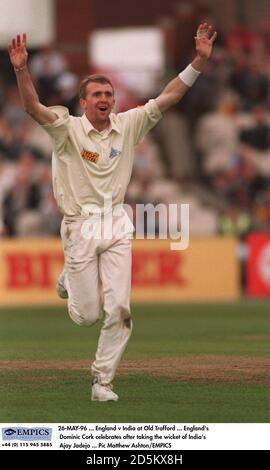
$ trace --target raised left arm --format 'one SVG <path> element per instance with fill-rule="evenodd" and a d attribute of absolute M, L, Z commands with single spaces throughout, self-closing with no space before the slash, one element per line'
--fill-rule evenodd
<path fill-rule="evenodd" d="M 217 36 L 216 30 L 214 32 L 212 26 L 205 23 L 199 25 L 195 38 L 196 48 L 196 56 L 190 65 L 175 78 L 169 82 L 160 95 L 155 99 L 161 112 L 164 112 L 172 106 L 179 102 L 198 77 L 203 70 L 205 63 L 210 57 L 212 52 L 213 44 Z"/>

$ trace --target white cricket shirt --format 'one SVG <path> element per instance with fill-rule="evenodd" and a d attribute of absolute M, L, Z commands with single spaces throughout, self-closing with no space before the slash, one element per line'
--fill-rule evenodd
<path fill-rule="evenodd" d="M 70 116 L 67 108 L 60 106 L 54 106 L 50 108 L 59 118 L 52 123 L 42 126 L 51 137 L 53 145 L 52 171 L 54 195 L 61 213 L 71 216 L 84 214 L 89 206 L 93 205 L 103 208 L 105 199 L 111 196 L 113 206 L 123 203 L 126 191 L 131 177 L 134 155 L 134 146 L 141 141 L 146 134 L 160 119 L 162 115 L 155 100 L 151 99 L 144 106 L 132 109 L 126 112 L 117 114 L 110 113 L 110 126 L 104 131 L 100 132 L 95 129 L 87 118 L 85 114 L 81 117 Z"/>

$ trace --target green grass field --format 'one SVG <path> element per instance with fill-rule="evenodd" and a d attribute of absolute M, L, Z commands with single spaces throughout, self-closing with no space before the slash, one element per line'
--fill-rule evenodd
<path fill-rule="evenodd" d="M 214 422 L 218 423 L 235 422 L 269 422 L 270 412 L 269 385 L 269 361 L 270 315 L 268 302 L 243 301 L 235 304 L 183 305 L 150 306 L 140 305 L 133 306 L 134 331 L 122 362 L 126 365 L 124 372 L 120 369 L 114 384 L 120 399 L 118 403 L 103 403 L 91 402 L 89 389 L 90 379 L 86 361 L 94 359 L 100 324 L 90 328 L 81 328 L 72 323 L 64 308 L 0 309 L 0 387 L 1 403 L 0 414 L 1 422 L 90 422 L 174 422 Z"/>

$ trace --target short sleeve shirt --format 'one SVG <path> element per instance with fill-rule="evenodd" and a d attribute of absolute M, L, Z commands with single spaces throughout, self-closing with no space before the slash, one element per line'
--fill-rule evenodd
<path fill-rule="evenodd" d="M 141 141 L 146 134 L 160 119 L 162 115 L 155 100 L 151 99 L 144 106 L 132 109 L 126 112 L 117 114 L 110 113 L 110 126 L 104 131 L 100 132 L 95 129 L 87 118 L 85 114 L 81 117 L 70 116 L 67 108 L 60 106 L 50 107 L 59 118 L 51 124 L 42 125 L 52 139 L 53 149 L 52 165 L 53 185 L 54 194 L 59 208 L 63 214 L 71 216 L 83 214 L 83 208 L 93 205 L 103 208 L 105 198 L 111 197 L 113 206 L 123 203 L 132 170 L 134 155 L 134 146 Z"/>

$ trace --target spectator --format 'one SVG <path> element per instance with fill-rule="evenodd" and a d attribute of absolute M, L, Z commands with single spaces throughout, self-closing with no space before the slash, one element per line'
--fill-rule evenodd
<path fill-rule="evenodd" d="M 32 229 L 32 221 L 35 216 L 35 220 L 39 219 L 38 215 L 38 211 L 40 200 L 40 189 L 35 177 L 35 172 L 36 170 L 33 157 L 29 152 L 23 152 L 19 158 L 16 169 L 16 174 L 13 186 L 10 189 L 6 196 L 4 204 L 5 212 L 4 219 L 8 235 L 15 236 L 17 233 L 16 227 L 20 224 L 19 218 L 27 211 L 31 211 L 31 214 L 35 213 L 34 217 L 28 218 Z M 25 233 L 28 229 L 24 228 L 23 232 Z"/>
<path fill-rule="evenodd" d="M 49 105 L 53 105 L 58 99 L 58 95 L 56 81 L 67 69 L 67 62 L 63 54 L 57 50 L 55 46 L 51 44 L 47 44 L 36 54 L 30 59 L 29 65 L 31 73 L 37 84 L 38 93 L 41 101 Z"/>

